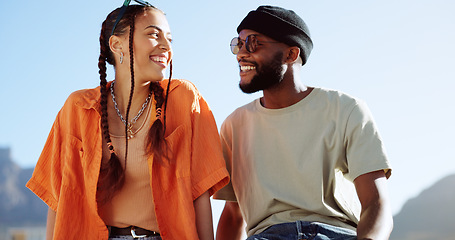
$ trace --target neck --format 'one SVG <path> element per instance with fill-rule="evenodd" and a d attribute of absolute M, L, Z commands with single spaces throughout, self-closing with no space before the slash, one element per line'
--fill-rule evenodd
<path fill-rule="evenodd" d="M 114 92 L 118 107 L 122 114 L 126 114 L 128 104 L 131 91 L 131 83 L 130 79 L 119 79 L 115 78 Z M 140 84 L 136 82 L 134 86 L 133 97 L 132 99 L 130 113 L 135 114 L 142 106 L 148 96 L 150 92 L 150 82 Z"/>
<path fill-rule="evenodd" d="M 282 81 L 278 85 L 271 88 L 263 91 L 263 96 L 261 99 L 261 103 L 265 108 L 274 109 L 278 109 L 288 107 L 300 101 L 304 98 L 309 95 L 313 88 L 307 87 L 301 82 L 300 77 L 299 71 L 287 71 L 284 76 Z"/>

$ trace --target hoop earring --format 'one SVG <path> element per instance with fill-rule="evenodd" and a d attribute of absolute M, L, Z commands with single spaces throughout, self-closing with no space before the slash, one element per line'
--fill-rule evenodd
<path fill-rule="evenodd" d="M 124 56 L 122 51 L 121 53 L 120 60 L 120 64 L 124 63 L 123 62 L 123 58 Z"/>

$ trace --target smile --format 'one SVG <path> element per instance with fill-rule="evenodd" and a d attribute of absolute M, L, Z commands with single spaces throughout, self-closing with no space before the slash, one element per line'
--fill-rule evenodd
<path fill-rule="evenodd" d="M 163 63 L 167 63 L 167 59 L 166 57 L 156 56 L 152 56 L 150 59 L 155 62 Z"/>
<path fill-rule="evenodd" d="M 244 72 L 252 70 L 254 70 L 257 68 L 254 66 L 240 66 L 240 71 Z"/>

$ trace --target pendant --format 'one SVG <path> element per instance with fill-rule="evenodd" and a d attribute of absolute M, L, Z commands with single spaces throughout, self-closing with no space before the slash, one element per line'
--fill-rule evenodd
<path fill-rule="evenodd" d="M 127 130 L 127 138 L 128 140 L 133 138 L 134 136 L 133 129 L 132 131 L 133 125 L 130 123 L 128 123 Z"/>

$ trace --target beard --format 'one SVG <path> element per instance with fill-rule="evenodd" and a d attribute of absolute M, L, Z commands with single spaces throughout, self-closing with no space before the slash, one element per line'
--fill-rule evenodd
<path fill-rule="evenodd" d="M 245 84 L 240 83 L 239 86 L 242 91 L 249 94 L 259 91 L 268 89 L 277 85 L 282 81 L 284 75 L 283 70 L 282 61 L 283 53 L 281 52 L 276 53 L 270 61 L 271 62 L 265 63 L 261 67 L 256 63 L 254 64 L 256 68 L 256 75 L 254 75 L 250 82 Z"/>

